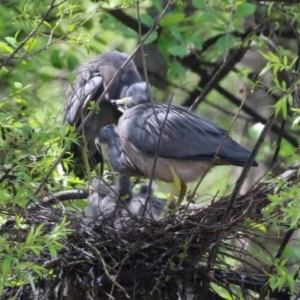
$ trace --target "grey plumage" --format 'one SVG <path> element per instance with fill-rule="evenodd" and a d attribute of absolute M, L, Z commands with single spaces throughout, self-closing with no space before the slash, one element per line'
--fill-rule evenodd
<path fill-rule="evenodd" d="M 88 204 L 86 212 L 86 217 L 92 221 L 111 222 L 115 229 L 122 229 L 131 230 L 135 223 L 135 218 L 142 216 L 145 205 L 147 188 L 143 185 L 137 194 L 132 193 L 132 184 L 128 176 L 120 176 L 116 185 L 109 187 L 100 179 L 94 178 L 92 184 L 94 192 L 90 194 L 87 200 Z M 150 220 L 157 220 L 162 212 L 165 203 L 165 199 L 155 197 L 151 191 L 149 198 L 147 207 L 145 211 L 144 218 Z"/>
<path fill-rule="evenodd" d="M 119 134 L 118 127 L 113 125 L 109 125 L 102 128 L 96 137 L 95 143 L 98 147 L 105 160 L 109 163 L 112 169 L 124 175 L 131 176 L 145 176 L 145 174 L 140 171 L 131 161 L 124 151 L 121 143 Z"/>
<path fill-rule="evenodd" d="M 156 150 L 157 152 L 158 158 L 154 174 L 154 178 L 167 182 L 174 182 L 174 177 L 171 171 L 170 166 L 174 169 L 181 182 L 186 183 L 198 180 L 207 171 L 219 148 L 215 165 L 244 165 L 248 158 L 250 152 L 241 146 L 228 136 L 226 136 L 226 131 L 180 106 L 171 105 L 164 127 L 162 127 L 168 111 L 168 106 L 164 104 L 155 103 L 155 107 L 156 115 L 158 119 L 158 124 L 151 105 L 151 103 L 135 106 L 127 110 L 120 119 L 118 126 L 108 126 L 102 129 L 98 134 L 96 138 L 96 143 L 100 144 L 107 144 L 106 151 L 107 158 L 111 166 L 117 171 L 132 176 L 142 176 L 151 177 L 152 168 Z M 160 145 L 158 151 L 156 149 L 160 138 Z"/>
<path fill-rule="evenodd" d="M 86 217 L 93 221 L 96 220 L 100 220 L 110 218 L 116 214 L 118 206 L 117 204 L 118 200 L 121 201 L 130 201 L 132 198 L 132 184 L 128 176 L 120 176 L 116 184 L 111 186 L 107 185 L 101 178 L 94 177 L 92 181 L 92 192 L 87 199 L 88 205 L 86 211 Z"/>
<path fill-rule="evenodd" d="M 105 126 L 111 124 L 117 124 L 121 114 L 117 109 L 115 105 L 111 103 L 111 100 L 132 96 L 133 104 L 135 94 L 142 101 L 147 102 L 148 90 L 145 94 L 146 88 L 146 83 L 142 81 L 133 61 L 130 61 L 119 74 L 101 102 L 100 107 L 84 127 L 83 131 L 84 139 L 80 138 L 79 145 L 71 144 L 70 151 L 74 156 L 75 163 L 73 167 L 75 174 L 80 177 L 83 177 L 82 148 L 85 139 L 90 160 L 92 167 L 101 161 L 101 157 L 97 151 L 94 142 L 95 137 L 98 131 Z M 70 124 L 78 128 L 90 110 L 91 101 L 97 101 L 113 77 L 128 58 L 126 54 L 115 51 L 104 53 L 97 57 L 86 62 L 76 69 L 76 78 L 73 84 L 70 85 L 67 92 L 67 104 L 64 113 L 64 123 Z"/>

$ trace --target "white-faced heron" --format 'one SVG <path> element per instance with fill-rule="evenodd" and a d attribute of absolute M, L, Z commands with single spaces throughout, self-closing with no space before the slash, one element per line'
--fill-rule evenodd
<path fill-rule="evenodd" d="M 87 200 L 88 204 L 86 212 L 86 217 L 92 221 L 101 221 L 112 222 L 115 229 L 131 229 L 134 223 L 135 218 L 143 215 L 145 219 L 151 220 L 152 219 L 157 220 L 159 217 L 164 207 L 166 200 L 161 198 L 156 197 L 150 193 L 146 208 L 145 208 L 148 186 L 142 186 L 137 194 L 132 193 L 133 186 L 128 176 L 121 175 L 118 180 L 117 184 L 109 187 L 99 178 L 94 178 L 92 183 L 93 191 L 89 196 Z"/>
<path fill-rule="evenodd" d="M 126 110 L 120 119 L 117 127 L 113 125 L 104 127 L 98 134 L 95 141 L 96 145 L 100 148 L 104 156 L 114 170 L 129 176 L 144 176 L 150 178 L 153 174 L 153 178 L 166 182 L 174 182 L 170 200 L 172 200 L 176 191 L 180 188 L 180 193 L 177 204 L 179 205 L 183 199 L 186 192 L 186 183 L 197 181 L 206 174 L 212 164 L 217 165 L 231 165 L 244 166 L 249 156 L 250 152 L 241 146 L 226 134 L 226 131 L 215 125 L 207 120 L 200 117 L 183 107 L 175 105 L 154 104 L 155 114 L 151 103 L 141 104 Z M 153 167 L 156 156 L 157 160 L 154 172 Z M 252 165 L 257 166 L 256 162 Z"/>
<path fill-rule="evenodd" d="M 70 166 L 70 170 L 74 170 L 74 174 L 82 178 L 84 175 L 84 165 L 82 162 L 83 147 L 87 152 L 90 164 L 94 167 L 102 160 L 102 156 L 98 153 L 94 143 L 95 137 L 98 131 L 105 126 L 111 124 L 117 124 L 121 114 L 116 107 L 110 100 L 131 97 L 133 102 L 136 96 L 140 101 L 148 102 L 147 98 L 150 93 L 145 93 L 146 83 L 142 81 L 134 63 L 131 60 L 118 75 L 106 94 L 99 107 L 84 127 L 80 137 L 79 145 L 74 143 L 70 146 L 70 151 L 73 155 L 74 164 Z M 127 54 L 114 51 L 105 53 L 97 57 L 88 61 L 77 68 L 75 82 L 69 86 L 67 93 L 67 104 L 64 113 L 64 123 L 74 125 L 76 129 L 80 126 L 83 120 L 91 109 L 91 103 L 96 102 L 99 98 L 113 77 L 128 58 Z"/>

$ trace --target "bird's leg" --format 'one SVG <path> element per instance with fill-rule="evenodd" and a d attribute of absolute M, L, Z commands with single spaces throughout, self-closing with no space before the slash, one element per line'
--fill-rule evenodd
<path fill-rule="evenodd" d="M 111 100 L 111 102 L 116 104 L 118 108 L 119 111 L 123 113 L 124 113 L 127 108 L 128 102 L 129 104 L 132 99 L 132 97 L 126 97 L 121 99 L 115 100 Z M 122 106 L 124 107 L 121 107 Z"/>
<path fill-rule="evenodd" d="M 184 198 L 186 194 L 187 189 L 187 185 L 186 184 L 181 182 L 180 191 L 179 196 L 177 201 L 176 206 L 179 207 L 184 199 Z"/>
<path fill-rule="evenodd" d="M 173 166 L 169 166 L 169 168 L 172 174 L 174 183 L 172 189 L 170 193 L 170 195 L 165 205 L 164 210 L 167 210 L 173 201 L 174 202 L 175 202 L 175 198 L 174 200 L 176 194 L 180 188 L 181 186 L 181 182 Z"/>

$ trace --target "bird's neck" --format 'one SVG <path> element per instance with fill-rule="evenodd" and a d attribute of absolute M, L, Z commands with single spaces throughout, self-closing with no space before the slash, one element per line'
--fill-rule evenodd
<path fill-rule="evenodd" d="M 115 145 L 111 145 L 111 146 L 107 154 L 108 159 L 109 163 L 113 170 L 122 174 L 122 152 L 123 150 L 120 141 L 117 141 Z"/>

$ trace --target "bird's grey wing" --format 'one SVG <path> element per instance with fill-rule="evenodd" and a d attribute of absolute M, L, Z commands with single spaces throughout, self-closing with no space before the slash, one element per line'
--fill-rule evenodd
<path fill-rule="evenodd" d="M 139 105 L 130 109 L 123 115 L 121 123 L 127 126 L 125 131 L 126 137 L 135 148 L 148 155 L 155 155 L 159 143 L 158 155 L 162 157 L 178 159 L 201 160 L 212 160 L 222 142 L 223 143 L 218 153 L 218 157 L 222 160 L 234 164 L 244 164 L 249 155 L 249 151 L 244 148 L 230 138 L 226 136 L 226 131 L 215 125 L 207 120 L 200 117 L 180 106 L 171 105 L 168 113 L 168 105 L 156 103 L 155 108 L 158 122 L 150 104 Z"/>
<path fill-rule="evenodd" d="M 67 94 L 67 106 L 65 111 L 64 120 L 73 125 L 76 121 L 81 116 L 81 112 L 85 109 L 101 87 L 103 88 L 103 80 L 102 76 L 98 75 L 87 80 L 82 80 L 73 86 L 70 87 Z"/>

